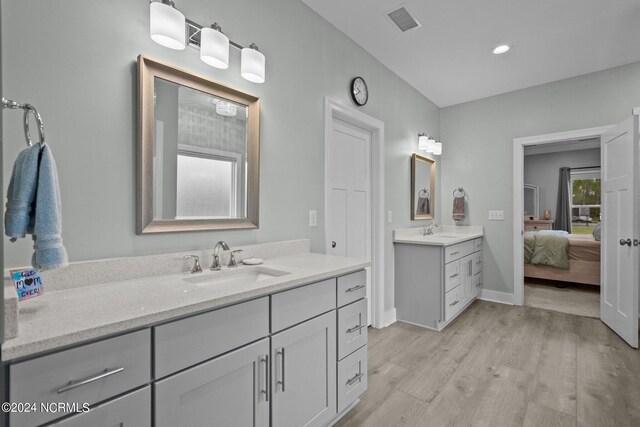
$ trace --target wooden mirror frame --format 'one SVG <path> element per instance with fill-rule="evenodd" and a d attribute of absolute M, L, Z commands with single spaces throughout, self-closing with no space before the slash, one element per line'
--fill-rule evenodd
<path fill-rule="evenodd" d="M 137 60 L 138 68 L 138 114 L 137 123 L 138 129 L 137 158 L 137 219 L 136 234 L 216 230 L 249 229 L 259 228 L 259 210 L 260 102 L 258 97 L 215 82 L 182 69 L 139 55 Z M 247 152 L 248 162 L 247 185 L 247 218 L 201 219 L 154 219 L 153 210 L 153 194 L 154 100 L 154 82 L 156 77 L 215 96 L 225 98 L 240 104 L 246 105 L 248 109 L 247 130 Z"/>
<path fill-rule="evenodd" d="M 422 156 L 418 154 L 414 153 L 411 158 L 411 220 L 433 220 L 435 217 L 435 199 L 436 161 L 433 159 Z M 416 166 L 417 162 L 426 163 L 431 166 L 430 187 L 430 214 L 426 215 L 417 215 L 416 212 L 416 200 L 415 202 L 416 194 Z"/>

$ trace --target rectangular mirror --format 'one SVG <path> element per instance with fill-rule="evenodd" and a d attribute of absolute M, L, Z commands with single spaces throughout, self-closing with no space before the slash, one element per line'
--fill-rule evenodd
<path fill-rule="evenodd" d="M 434 219 L 435 205 L 435 160 L 425 157 L 419 155 L 414 153 L 411 158 L 411 220 L 423 220 Z"/>
<path fill-rule="evenodd" d="M 138 209 L 137 234 L 147 233 L 254 228 L 258 228 L 259 174 L 259 98 L 140 55 L 138 59 L 138 129 L 139 133 L 138 154 Z"/>

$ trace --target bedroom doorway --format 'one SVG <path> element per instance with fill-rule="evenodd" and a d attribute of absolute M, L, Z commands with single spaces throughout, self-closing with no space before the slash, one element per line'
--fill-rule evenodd
<path fill-rule="evenodd" d="M 524 305 L 578 315 L 600 318 L 600 244 L 599 240 L 600 206 L 600 138 L 560 141 L 542 145 L 524 146 L 524 201 L 523 205 L 524 229 Z M 562 184 L 567 191 L 559 191 Z M 563 246 L 558 251 L 555 245 Z"/>
<path fill-rule="evenodd" d="M 593 289 L 599 282 L 599 252 L 592 248 L 586 251 L 591 253 L 587 261 L 576 260 L 589 266 L 582 275 L 580 269 L 561 269 L 549 266 L 541 275 L 529 272 L 526 287 L 524 256 L 525 231 L 539 232 L 545 230 L 544 234 L 558 228 L 575 228 L 577 233 L 592 232 L 599 217 L 597 210 L 591 211 L 591 200 L 574 200 L 570 187 L 571 173 L 567 173 L 567 196 L 571 201 L 562 217 L 569 220 L 569 226 L 559 224 L 560 216 L 556 213 L 559 182 L 559 169 L 564 166 L 575 169 L 574 180 L 579 180 L 578 170 L 592 171 L 594 166 L 600 166 L 600 158 L 594 154 L 599 151 L 601 135 L 612 126 L 608 126 L 514 139 L 514 209 L 513 213 L 514 227 L 514 305 L 525 305 L 525 292 L 527 297 L 527 304 L 553 310 L 595 317 L 599 317 L 599 289 Z M 525 157 L 529 157 L 526 164 L 534 169 L 536 164 L 552 164 L 553 172 L 525 171 Z M 585 241 L 594 240 L 592 234 L 583 234 Z M 597 269 L 598 279 L 591 278 Z M 580 285 L 573 284 L 567 288 L 567 283 L 580 283 Z M 576 169 L 582 167 L 589 169 Z"/>

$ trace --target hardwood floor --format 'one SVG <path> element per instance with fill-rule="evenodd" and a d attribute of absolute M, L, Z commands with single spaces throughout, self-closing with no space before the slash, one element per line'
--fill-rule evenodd
<path fill-rule="evenodd" d="M 489 426 L 493 427 L 512 426 L 542 427 L 547 426 L 640 426 L 640 351 L 631 348 L 597 319 L 535 308 L 510 306 L 484 301 L 477 301 L 453 323 L 439 333 L 400 322 L 381 330 L 369 329 L 369 388 L 358 405 L 339 422 L 336 426 Z"/>
<path fill-rule="evenodd" d="M 555 286 L 556 282 L 547 280 L 525 278 L 524 291 L 524 305 L 527 306 L 557 311 L 570 314 L 599 318 L 600 314 L 600 295 L 599 288 L 591 285 L 567 284 L 565 288 L 559 288 Z"/>

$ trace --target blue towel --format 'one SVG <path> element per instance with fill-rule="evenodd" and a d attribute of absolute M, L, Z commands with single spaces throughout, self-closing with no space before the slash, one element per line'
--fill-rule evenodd
<path fill-rule="evenodd" d="M 27 150 L 21 165 L 16 161 L 8 195 L 7 212 L 15 207 L 16 214 L 11 218 L 12 233 L 22 233 L 9 236 L 13 238 L 18 237 L 24 237 L 25 233 L 33 234 L 35 252 L 32 258 L 32 265 L 39 270 L 45 270 L 66 267 L 68 263 L 67 253 L 62 243 L 61 228 L 61 204 L 56 165 L 48 145 L 44 144 L 42 148 L 36 144 Z M 32 150 L 37 153 L 35 180 L 31 168 L 31 163 Z M 28 199 L 22 198 L 25 194 L 32 198 Z M 25 223 L 28 225 L 23 233 Z"/>
<path fill-rule="evenodd" d="M 40 150 L 39 143 L 20 152 L 15 162 L 7 194 L 7 200 L 5 218 L 5 234 L 14 242 L 19 238 L 23 238 L 28 234 L 33 234 L 35 219 L 34 205 L 37 185 L 38 173 L 38 165 Z"/>

